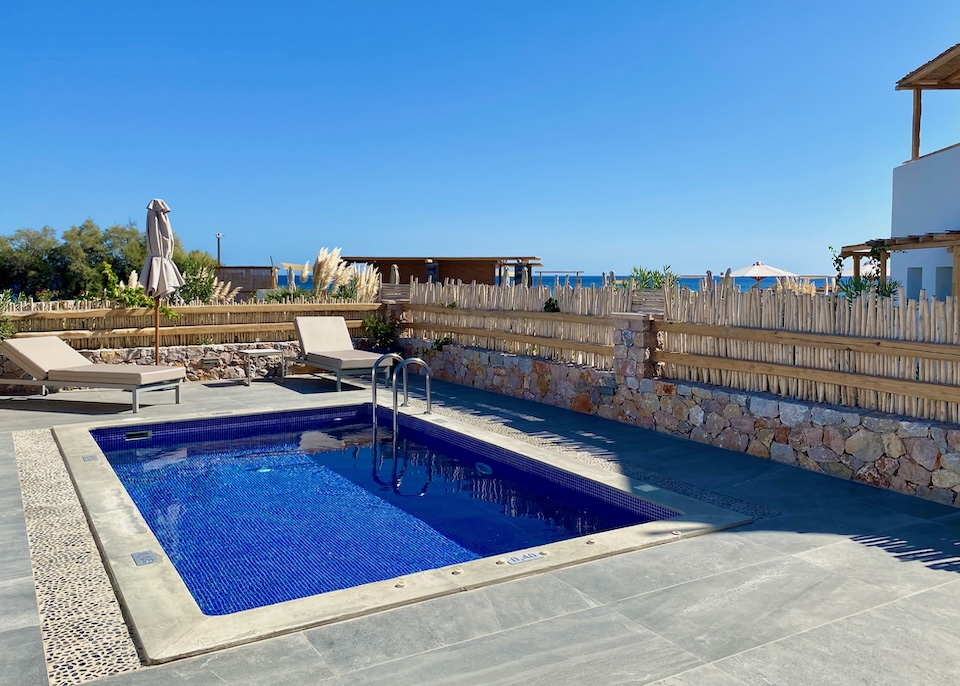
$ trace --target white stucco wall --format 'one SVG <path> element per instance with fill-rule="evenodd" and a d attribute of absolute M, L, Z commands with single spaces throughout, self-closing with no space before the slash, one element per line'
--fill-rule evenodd
<path fill-rule="evenodd" d="M 891 236 L 896 237 L 954 230 L 960 230 L 960 144 L 901 165 L 893 170 L 893 192 Z M 952 258 L 945 249 L 920 249 L 891 254 L 891 278 L 907 283 L 907 267 L 919 267 L 923 268 L 922 285 L 929 295 L 936 295 L 936 267 L 952 267 Z"/>

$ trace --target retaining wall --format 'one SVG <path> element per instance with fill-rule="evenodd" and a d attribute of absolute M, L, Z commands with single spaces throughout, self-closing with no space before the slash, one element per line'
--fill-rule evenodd
<path fill-rule="evenodd" d="M 616 314 L 614 370 L 606 371 L 526 357 L 450 345 L 434 351 L 431 341 L 407 340 L 407 352 L 425 358 L 435 378 L 608 418 L 727 449 L 952 505 L 960 506 L 960 427 L 839 407 L 785 399 L 767 394 L 739 392 L 712 386 L 658 379 L 649 355 L 655 344 L 650 316 Z"/>

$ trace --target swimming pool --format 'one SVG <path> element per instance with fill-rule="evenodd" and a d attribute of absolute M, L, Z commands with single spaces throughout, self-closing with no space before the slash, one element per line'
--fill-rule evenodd
<path fill-rule="evenodd" d="M 171 543 L 161 544 L 92 435 L 106 428 L 126 440 L 128 433 L 149 432 L 150 438 L 181 437 L 184 431 L 198 430 L 214 441 L 240 425 L 254 426 L 256 432 L 267 433 L 266 425 L 278 423 L 302 435 L 317 418 L 342 416 L 344 404 L 364 407 L 363 393 L 350 391 L 258 413 L 238 411 L 203 414 L 198 408 L 175 408 L 170 415 L 180 420 L 147 425 L 140 418 L 128 417 L 54 427 L 53 433 L 77 491 L 131 631 L 147 663 L 157 663 L 366 614 L 544 572 L 598 558 L 670 542 L 749 522 L 751 518 L 597 466 L 533 443 L 458 421 L 457 416 L 423 415 L 409 408 L 400 410 L 400 426 L 418 430 L 430 440 L 454 431 L 458 443 L 476 451 L 490 467 L 499 460 L 523 460 L 529 470 L 584 492 L 601 493 L 638 511 L 653 507 L 676 513 L 672 519 L 650 521 L 520 549 L 508 554 L 483 557 L 356 586 L 217 615 L 204 614 L 172 560 Z M 409 467 L 400 489 L 403 494 L 419 491 L 427 481 L 416 484 L 412 476 L 426 477 L 423 466 Z M 161 445 L 150 472 L 160 474 L 166 462 L 179 460 L 174 450 Z M 379 477 L 392 484 L 392 462 L 384 461 Z"/>
<path fill-rule="evenodd" d="M 473 441 L 443 427 L 433 427 L 403 415 L 396 445 L 381 431 L 374 443 L 371 406 L 362 404 L 318 412 L 283 413 L 268 417 L 233 418 L 93 430 L 92 434 L 204 614 L 221 615 L 503 554 L 510 564 L 512 552 L 609 530 L 677 516 L 676 512 L 525 459 L 510 451 Z M 390 416 L 381 409 L 380 423 L 387 424 Z"/>

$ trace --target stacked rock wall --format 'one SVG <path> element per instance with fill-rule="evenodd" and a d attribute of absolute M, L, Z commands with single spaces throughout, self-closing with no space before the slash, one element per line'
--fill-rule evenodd
<path fill-rule="evenodd" d="M 161 357 L 160 364 L 186 367 L 188 381 L 237 380 L 245 378 L 245 357 L 238 354 L 238 350 L 260 347 L 289 351 L 287 355 L 296 356 L 299 352 L 299 344 L 295 342 L 280 342 L 265 344 L 229 344 L 164 347 L 160 349 Z M 94 363 L 103 364 L 138 363 L 143 364 L 153 364 L 153 347 L 142 348 L 85 350 L 78 351 Z M 255 377 L 280 376 L 280 359 L 276 356 L 261 356 L 252 359 L 252 368 Z M 13 363 L 0 357 L 0 387 L 4 387 L 2 378 L 15 378 L 23 373 Z M 11 390 L 19 389 L 26 393 L 36 393 L 36 387 L 9 386 Z"/>
<path fill-rule="evenodd" d="M 429 341 L 414 339 L 407 341 L 407 353 L 422 356 L 428 363 L 435 378 L 617 420 L 707 444 L 949 504 L 960 506 L 960 426 L 939 424 L 847 408 L 790 400 L 767 394 L 740 392 L 708 385 L 659 379 L 650 354 L 656 345 L 650 316 L 615 314 L 614 370 L 608 371 L 448 344 L 436 351 Z"/>

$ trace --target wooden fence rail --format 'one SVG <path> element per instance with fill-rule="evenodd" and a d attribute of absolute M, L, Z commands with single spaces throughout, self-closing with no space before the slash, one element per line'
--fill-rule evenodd
<path fill-rule="evenodd" d="M 611 368 L 613 360 L 613 312 L 630 310 L 631 292 L 610 288 L 555 288 L 552 294 L 549 287 L 503 287 L 478 284 L 413 283 L 410 289 L 410 304 L 404 307 L 410 314 L 409 327 L 420 336 L 437 340 L 449 339 L 463 345 L 481 347 L 497 351 L 540 357 L 602 368 Z M 552 297 L 560 312 L 544 312 L 544 305 Z"/>
<path fill-rule="evenodd" d="M 955 299 L 908 301 L 901 290 L 898 301 L 869 295 L 851 300 L 841 298 L 768 291 L 736 292 L 728 288 L 709 292 L 673 292 L 666 302 L 666 321 L 654 323 L 662 343 L 652 358 L 664 364 L 664 377 L 697 381 L 744 390 L 766 392 L 788 397 L 951 422 L 960 422 L 960 320 Z"/>
<path fill-rule="evenodd" d="M 268 304 L 239 304 L 204 306 L 177 306 L 171 309 L 181 316 L 176 320 L 161 316 L 160 343 L 165 346 L 210 343 L 235 343 L 290 340 L 294 339 L 293 318 L 297 316 L 344 316 L 353 335 L 360 335 L 362 320 L 372 312 L 377 312 L 381 307 L 380 303 L 274 303 Z M 105 348 L 151 346 L 154 341 L 154 310 L 147 308 L 119 309 L 99 307 L 98 308 L 7 312 L 16 329 L 15 337 L 56 335 L 78 348 Z"/>

